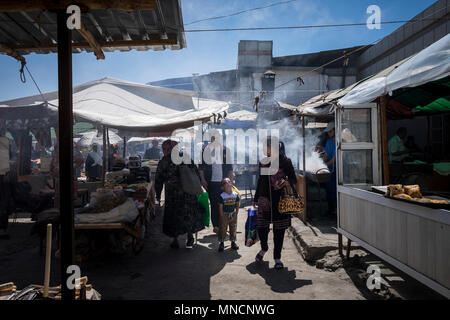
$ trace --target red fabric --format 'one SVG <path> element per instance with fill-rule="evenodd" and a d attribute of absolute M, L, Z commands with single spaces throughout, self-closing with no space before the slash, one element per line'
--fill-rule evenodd
<path fill-rule="evenodd" d="M 413 115 L 412 110 L 412 109 L 394 100 L 390 100 L 388 104 L 386 112 L 387 114 L 388 119 L 392 120 L 410 117 Z"/>

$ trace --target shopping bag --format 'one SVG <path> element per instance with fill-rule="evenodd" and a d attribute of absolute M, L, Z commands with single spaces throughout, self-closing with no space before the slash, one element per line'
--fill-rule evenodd
<path fill-rule="evenodd" d="M 249 208 L 248 211 L 248 215 L 247 220 L 245 226 L 245 246 L 250 247 L 252 246 L 259 240 L 256 227 L 256 215 L 257 211 L 254 209 Z"/>
<path fill-rule="evenodd" d="M 182 188 L 185 193 L 192 195 L 201 195 L 205 191 L 201 183 L 198 173 L 197 169 L 193 166 L 183 164 L 179 168 L 180 177 L 181 183 Z"/>
<path fill-rule="evenodd" d="M 199 204 L 201 209 L 203 222 L 205 227 L 209 227 L 210 219 L 210 211 L 209 200 L 209 196 L 208 192 L 205 192 L 197 196 L 197 200 Z"/>
<path fill-rule="evenodd" d="M 299 196 L 295 188 L 292 188 L 289 182 L 281 191 L 281 195 L 278 206 L 278 211 L 282 214 L 298 215 L 298 214 L 302 213 L 305 207 L 303 197 Z"/>

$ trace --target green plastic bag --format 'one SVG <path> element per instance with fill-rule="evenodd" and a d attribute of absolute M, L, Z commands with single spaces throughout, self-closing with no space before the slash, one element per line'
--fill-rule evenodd
<path fill-rule="evenodd" d="M 197 200 L 202 210 L 202 214 L 203 222 L 205 227 L 209 227 L 210 223 L 210 211 L 209 200 L 209 196 L 208 192 L 204 192 L 203 194 L 197 195 Z"/>

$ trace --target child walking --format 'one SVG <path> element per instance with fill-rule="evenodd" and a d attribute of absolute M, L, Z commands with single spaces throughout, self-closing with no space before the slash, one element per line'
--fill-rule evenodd
<path fill-rule="evenodd" d="M 228 228 L 229 230 L 230 237 L 231 243 L 231 248 L 235 250 L 240 249 L 236 243 L 237 218 L 240 205 L 240 200 L 239 196 L 232 188 L 232 181 L 228 178 L 226 178 L 221 181 L 222 192 L 219 197 L 220 228 L 219 229 L 219 242 L 220 242 L 218 251 L 223 253 L 224 249 L 224 242 Z"/>

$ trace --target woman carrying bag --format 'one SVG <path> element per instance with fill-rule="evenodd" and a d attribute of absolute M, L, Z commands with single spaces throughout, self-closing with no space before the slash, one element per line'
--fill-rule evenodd
<path fill-rule="evenodd" d="M 177 145 L 177 141 L 167 140 L 162 145 L 164 156 L 158 164 L 155 180 L 155 188 L 157 201 L 160 202 L 163 185 L 165 186 L 164 216 L 163 223 L 163 233 L 172 238 L 171 248 L 175 249 L 179 249 L 178 236 L 187 234 L 186 248 L 192 248 L 194 244 L 194 234 L 204 228 L 201 211 L 195 192 L 191 192 L 194 188 L 186 189 L 186 183 L 185 179 L 188 174 L 191 179 L 194 172 L 199 182 L 199 175 L 196 166 L 192 164 L 184 165 L 177 165 L 172 161 L 171 156 L 172 149 Z"/>
<path fill-rule="evenodd" d="M 261 245 L 261 250 L 255 258 L 257 262 L 261 262 L 265 254 L 268 250 L 268 236 L 271 223 L 273 226 L 273 236 L 274 244 L 273 257 L 275 261 L 275 269 L 281 269 L 285 267 L 281 261 L 281 255 L 284 239 L 285 231 L 291 224 L 291 212 L 280 213 L 279 206 L 280 202 L 285 195 L 285 191 L 288 187 L 293 186 L 298 182 L 295 173 L 291 160 L 286 157 L 284 145 L 281 141 L 279 145 L 272 146 L 272 137 L 268 137 L 266 145 L 266 155 L 271 158 L 272 152 L 272 148 L 279 147 L 279 170 L 273 175 L 259 175 L 258 181 L 253 204 L 258 210 L 256 220 L 257 230 Z M 270 163 L 264 165 L 260 163 L 259 167 L 261 173 L 261 168 L 270 167 Z"/>

